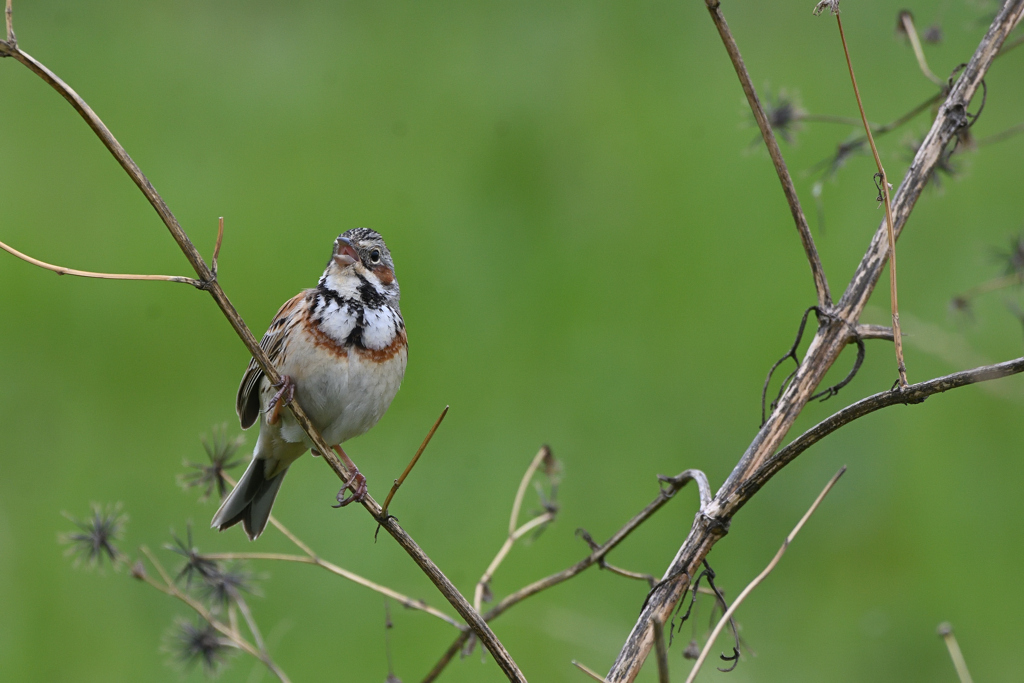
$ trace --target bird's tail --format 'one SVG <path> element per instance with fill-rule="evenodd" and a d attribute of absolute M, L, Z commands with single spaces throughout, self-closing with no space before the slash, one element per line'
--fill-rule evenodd
<path fill-rule="evenodd" d="M 211 526 L 222 531 L 242 521 L 245 532 L 250 540 L 255 540 L 263 531 L 268 521 L 273 504 L 287 469 L 286 467 L 270 479 L 266 477 L 268 460 L 254 457 L 243 475 L 235 487 L 228 495 L 213 518 Z"/>

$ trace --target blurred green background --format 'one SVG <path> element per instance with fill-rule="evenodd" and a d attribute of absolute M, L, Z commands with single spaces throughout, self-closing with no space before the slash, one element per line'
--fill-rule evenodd
<path fill-rule="evenodd" d="M 541 443 L 549 443 L 564 467 L 559 520 L 531 545 L 517 546 L 492 582 L 499 597 L 586 555 L 577 526 L 604 540 L 656 494 L 656 475 L 702 467 L 717 488 L 756 432 L 763 374 L 789 344 L 814 291 L 791 218 L 729 62 L 702 2 L 99 2 L 15 2 L 19 45 L 69 82 L 101 116 L 156 186 L 204 254 L 211 253 L 218 215 L 227 217 L 220 282 L 257 335 L 285 299 L 316 281 L 336 234 L 359 225 L 382 231 L 395 256 L 411 346 L 408 374 L 392 409 L 374 430 L 347 446 L 381 499 L 445 404 L 451 412 L 392 510 L 466 595 L 501 544 L 518 479 Z M 208 296 L 182 285 L 59 278 L 3 254 L 0 258 L 0 409 L 4 425 L 0 487 L 0 679 L 15 681 L 180 680 L 160 645 L 183 606 L 120 573 L 74 570 L 56 539 L 93 502 L 121 502 L 131 518 L 122 548 L 159 547 L 192 521 L 200 550 L 293 550 L 275 530 L 250 545 L 237 528 L 221 535 L 206 528 L 214 508 L 175 486 L 184 459 L 201 460 L 200 435 L 220 423 L 239 433 L 232 403 L 248 355 Z M 1017 377 L 874 414 L 815 446 L 753 499 L 709 558 L 731 597 L 761 569 L 829 477 L 844 463 L 851 468 L 772 575 L 738 612 L 751 651 L 728 678 L 707 666 L 700 680 L 771 681 L 957 680 L 935 625 L 951 620 L 976 680 L 1019 680 L 1024 519 L 1024 378 Z M 89 270 L 193 274 L 147 202 L 66 102 L 13 59 L 0 61 L 0 239 L 43 260 Z M 900 292 L 911 381 L 1021 355 L 1023 334 L 1002 292 L 979 299 L 971 316 L 950 313 L 950 297 L 1002 272 L 992 253 L 1022 229 L 1021 163 L 1024 135 L 959 157 L 961 175 L 925 192 L 900 243 Z M 312 567 L 261 564 L 262 596 L 250 600 L 277 660 L 293 680 L 382 681 L 386 675 L 383 598 Z M 644 598 L 645 585 L 593 569 L 503 615 L 493 626 L 531 681 L 585 681 L 569 662 L 575 658 L 603 672 L 612 663 Z M 857 116 L 833 19 L 811 17 L 809 1 L 723 6 L 758 88 L 787 92 L 814 114 Z M 339 483 L 321 462 L 306 457 L 293 468 L 274 512 L 326 559 L 451 611 L 404 553 L 359 509 L 330 510 Z M 857 156 L 822 188 L 822 224 L 810 189 L 820 176 L 809 171 L 855 129 L 835 124 L 807 124 L 786 152 L 836 295 L 843 290 L 880 219 L 869 156 Z M 905 40 L 895 35 L 896 5 L 847 1 L 844 18 L 869 118 L 890 121 L 933 93 Z M 942 24 L 943 43 L 925 46 L 933 70 L 943 75 L 971 56 L 995 4 L 907 2 L 921 27 Z M 661 574 L 690 527 L 697 495 L 689 488 L 610 557 L 619 566 Z M 420 679 L 454 637 L 454 629 L 426 615 L 392 606 L 394 671 L 406 683 Z M 987 78 L 989 100 L 974 133 L 985 137 L 1021 121 L 1024 48 L 999 60 Z M 871 341 L 864 370 L 837 399 L 807 407 L 794 434 L 855 399 L 888 388 L 896 377 L 890 344 Z M 880 142 L 890 176 L 901 177 L 927 115 Z M 445 681 L 502 681 L 498 668 L 478 655 L 451 664 Z M 259 664 L 238 656 L 221 681 L 270 680 Z M 884 279 L 863 321 L 885 323 L 889 294 Z M 683 680 L 689 623 L 669 652 L 675 678 Z M 702 603 L 694 623 L 704 634 L 710 605 Z M 640 680 L 655 681 L 652 661 Z"/>

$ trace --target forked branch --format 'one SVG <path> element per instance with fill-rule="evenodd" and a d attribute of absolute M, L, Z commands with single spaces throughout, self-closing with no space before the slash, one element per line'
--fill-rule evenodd
<path fill-rule="evenodd" d="M 767 147 L 787 200 L 812 272 L 819 306 L 824 310 L 829 310 L 832 305 L 831 295 L 826 277 L 806 218 L 803 212 L 791 177 L 768 119 L 757 95 L 737 45 L 721 11 L 719 0 L 705 0 L 707 7 L 725 46 Z"/>

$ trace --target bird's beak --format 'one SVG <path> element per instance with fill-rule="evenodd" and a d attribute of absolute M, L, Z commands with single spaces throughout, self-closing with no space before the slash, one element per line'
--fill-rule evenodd
<path fill-rule="evenodd" d="M 336 241 L 334 259 L 335 263 L 341 268 L 345 268 L 355 263 L 359 260 L 357 254 L 351 241 L 347 238 L 343 237 L 339 237 Z"/>

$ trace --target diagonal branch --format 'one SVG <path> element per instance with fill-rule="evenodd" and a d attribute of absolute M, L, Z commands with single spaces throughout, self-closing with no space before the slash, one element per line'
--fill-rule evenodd
<path fill-rule="evenodd" d="M 712 501 L 694 521 L 687 538 L 666 570 L 662 581 L 649 597 L 607 678 L 614 683 L 633 681 L 653 645 L 650 623 L 653 618 L 665 619 L 689 585 L 689 580 L 716 542 L 724 536 L 733 517 L 750 497 L 740 490 L 780 445 L 797 417 L 849 340 L 851 332 L 876 285 L 887 259 L 887 221 L 883 221 L 874 236 L 846 291 L 829 316 L 823 319 L 791 383 Z M 1007 0 L 995 17 L 967 65 L 949 92 L 892 201 L 894 233 L 898 237 L 942 152 L 958 131 L 969 123 L 966 109 L 1006 37 L 1024 13 L 1024 0 Z"/>
<path fill-rule="evenodd" d="M 0 41 L 0 56 L 11 57 L 39 76 L 69 102 L 93 130 L 154 208 L 202 282 L 271 384 L 280 382 L 280 375 L 217 281 L 213 274 L 159 193 L 98 116 L 75 91 L 41 63 L 20 49 L 13 40 Z M 526 681 L 514 660 L 486 623 L 454 585 L 400 525 L 394 517 L 383 517 L 380 505 L 368 494 L 362 502 L 363 506 L 412 558 L 478 636 L 510 681 Z M 351 479 L 345 467 L 320 434 L 300 406 L 294 401 L 287 404 L 295 418 L 325 460 L 341 481 L 347 482 Z M 9 27 L 10 23 L 10 0 L 7 0 Z"/>
<path fill-rule="evenodd" d="M 721 12 L 719 0 L 705 0 L 707 7 L 725 46 L 762 135 L 780 181 L 789 206 L 813 275 L 819 306 L 826 311 L 832 307 L 831 295 L 826 277 L 808 224 L 800 204 L 793 182 L 770 124 L 757 95 L 737 45 Z"/>

